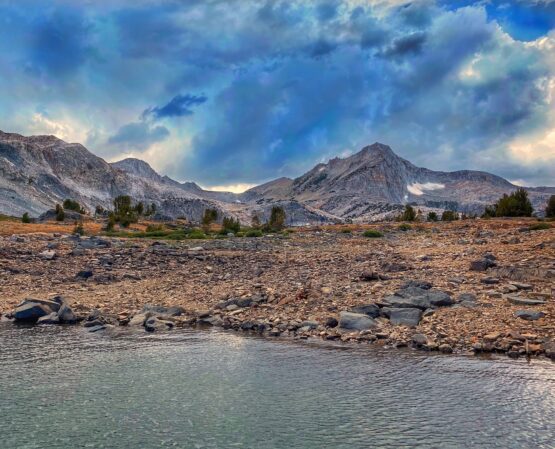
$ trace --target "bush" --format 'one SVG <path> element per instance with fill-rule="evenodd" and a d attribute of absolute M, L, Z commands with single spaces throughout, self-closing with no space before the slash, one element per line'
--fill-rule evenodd
<path fill-rule="evenodd" d="M 342 228 L 340 232 L 344 234 L 350 234 L 352 233 L 351 229 L 347 228 Z"/>
<path fill-rule="evenodd" d="M 530 226 L 529 228 L 531 231 L 538 230 L 544 230 L 551 229 L 551 225 L 548 223 L 544 222 L 540 222 Z"/>
<path fill-rule="evenodd" d="M 138 222 L 138 217 L 136 209 L 132 207 L 132 202 L 130 197 L 126 195 L 122 195 L 115 198 L 113 202 L 114 206 L 113 219 L 123 227 L 126 228 L 130 226 L 130 224 Z"/>
<path fill-rule="evenodd" d="M 371 229 L 367 230 L 363 233 L 364 238 L 365 237 L 370 238 L 378 238 L 383 237 L 383 233 L 382 233 L 379 231 Z"/>
<path fill-rule="evenodd" d="M 401 221 L 415 221 L 417 215 L 415 210 L 414 209 L 411 205 L 407 204 L 403 213 L 400 218 Z"/>
<path fill-rule="evenodd" d="M 456 212 L 448 210 L 444 210 L 446 211 L 443 211 L 441 218 L 442 221 L 453 221 L 458 220 L 458 215 Z"/>
<path fill-rule="evenodd" d="M 252 230 L 248 230 L 244 235 L 246 237 L 250 237 L 248 238 L 255 237 L 261 237 L 263 236 L 263 232 L 261 230 L 257 229 L 250 229 Z"/>
<path fill-rule="evenodd" d="M 251 227 L 255 229 L 259 229 L 261 227 L 261 223 L 260 218 L 257 213 L 253 213 L 251 220 Z"/>
<path fill-rule="evenodd" d="M 86 212 L 77 201 L 69 199 L 65 199 L 63 203 L 63 209 L 77 212 L 81 214 L 85 214 Z"/>
<path fill-rule="evenodd" d="M 85 234 L 85 232 L 82 221 L 78 223 L 75 223 L 75 226 L 73 232 L 75 234 L 81 235 L 81 236 Z"/>
<path fill-rule="evenodd" d="M 532 216 L 533 208 L 528 196 L 527 190 L 520 188 L 509 195 L 505 194 L 493 205 L 486 207 L 483 216 L 484 218 L 493 217 L 527 217 Z"/>
<path fill-rule="evenodd" d="M 203 231 L 199 230 L 194 230 L 188 234 L 188 238 L 193 239 L 206 239 L 207 237 L 207 236 Z"/>
<path fill-rule="evenodd" d="M 149 224 L 148 226 L 147 224 L 146 231 L 147 233 L 151 232 L 155 232 L 164 231 L 164 229 L 163 225 L 157 224 Z"/>
<path fill-rule="evenodd" d="M 236 233 L 240 231 L 240 223 L 238 219 L 234 219 L 233 217 L 224 217 L 223 220 L 222 225 L 222 229 L 220 232 L 221 234 Z"/>
<path fill-rule="evenodd" d="M 55 210 L 56 214 L 56 221 L 64 221 L 65 217 L 65 213 L 63 208 L 60 204 L 56 204 Z"/>
<path fill-rule="evenodd" d="M 205 232 L 208 232 L 210 226 L 213 222 L 217 220 L 218 216 L 218 211 L 215 209 L 207 208 L 209 209 L 205 209 L 201 222 L 203 228 Z"/>
<path fill-rule="evenodd" d="M 108 219 L 106 227 L 106 231 L 110 232 L 113 231 L 116 223 L 116 221 L 114 213 L 110 213 L 108 217 Z"/>
<path fill-rule="evenodd" d="M 438 216 L 436 212 L 434 212 L 432 211 L 428 213 L 427 218 L 428 221 L 434 222 L 438 221 Z"/>
<path fill-rule="evenodd" d="M 276 232 L 281 231 L 284 227 L 286 218 L 286 214 L 284 208 L 280 206 L 273 206 L 271 212 L 270 219 L 267 225 L 270 231 Z"/>
<path fill-rule="evenodd" d="M 22 223 L 31 223 L 31 220 L 28 213 L 26 211 L 22 216 L 22 220 L 21 218 Z"/>
<path fill-rule="evenodd" d="M 398 226 L 398 230 L 403 231 L 403 232 L 411 230 L 413 228 L 408 224 L 402 224 Z"/>
<path fill-rule="evenodd" d="M 551 197 L 549 199 L 545 212 L 546 217 L 550 218 L 555 217 L 555 195 L 551 195 Z"/>

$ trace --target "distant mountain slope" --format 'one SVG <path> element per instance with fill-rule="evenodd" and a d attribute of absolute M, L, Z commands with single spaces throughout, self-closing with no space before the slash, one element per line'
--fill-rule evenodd
<path fill-rule="evenodd" d="M 498 176 L 484 172 L 467 170 L 451 172 L 441 172 L 417 167 L 408 161 L 396 155 L 388 145 L 376 143 L 347 158 L 335 158 L 324 164 L 319 164 L 303 175 L 293 180 L 281 179 L 249 190 L 242 196 L 256 201 L 294 199 L 339 217 L 355 219 L 375 212 L 380 214 L 387 211 L 386 205 L 412 203 L 433 208 L 452 209 L 468 212 L 481 213 L 485 206 L 494 202 L 505 193 L 510 193 L 518 187 Z M 531 200 L 538 209 L 544 206 L 551 188 L 529 188 Z"/>
<path fill-rule="evenodd" d="M 440 172 L 417 167 L 397 155 L 386 145 L 376 143 L 347 158 L 335 158 L 324 164 L 320 164 L 296 179 L 280 178 L 240 193 L 206 191 L 193 182 L 180 183 L 166 176 L 161 176 L 147 163 L 138 159 L 129 158 L 110 164 L 91 153 L 80 144 L 67 143 L 53 136 L 25 136 L 0 132 L 0 213 L 21 216 L 25 211 L 35 217 L 67 198 L 75 199 L 92 211 L 98 204 L 109 209 L 115 196 L 126 194 L 138 201 L 154 202 L 161 214 L 173 218 L 183 216 L 197 222 L 207 207 L 214 207 L 224 214 L 233 215 L 248 223 L 254 213 L 267 218 L 273 205 L 278 204 L 285 208 L 290 225 L 325 222 L 339 222 L 344 220 L 369 221 L 386 218 L 399 212 L 403 204 L 410 202 L 424 207 L 481 213 L 485 205 L 491 204 L 503 194 L 512 192 L 518 187 L 499 177 L 485 172 L 473 171 Z M 538 211 L 543 209 L 550 195 L 555 193 L 555 187 L 528 188 L 532 202 Z"/>

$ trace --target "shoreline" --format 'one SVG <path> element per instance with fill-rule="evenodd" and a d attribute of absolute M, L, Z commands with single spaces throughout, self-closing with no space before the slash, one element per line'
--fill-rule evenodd
<path fill-rule="evenodd" d="M 523 232 L 526 220 L 492 220 L 431 224 L 406 232 L 397 231 L 392 224 L 376 225 L 386 230 L 384 238 L 367 239 L 357 229 L 348 235 L 337 229 L 306 229 L 295 232 L 288 237 L 237 238 L 176 242 L 95 237 L 78 238 L 63 234 L 33 234 L 2 237 L 0 252 L 0 313 L 5 317 L 25 298 L 47 299 L 61 294 L 80 320 L 86 321 L 97 308 L 99 324 L 145 326 L 145 320 L 151 319 L 154 332 L 199 323 L 245 332 L 257 332 L 271 338 L 318 339 L 395 347 L 411 347 L 434 352 L 507 354 L 511 357 L 555 357 L 555 303 L 553 293 L 555 270 L 555 229 Z M 138 316 L 146 304 L 162 307 L 179 307 L 180 316 L 159 312 Z M 486 263 L 489 254 L 495 264 L 480 271 L 469 269 L 474 262 Z M 340 329 L 345 312 L 355 321 L 355 328 Z M 540 313 L 524 319 L 514 315 L 520 310 Z M 408 315 L 418 324 L 403 325 Z M 534 305 L 519 304 L 522 299 Z"/>

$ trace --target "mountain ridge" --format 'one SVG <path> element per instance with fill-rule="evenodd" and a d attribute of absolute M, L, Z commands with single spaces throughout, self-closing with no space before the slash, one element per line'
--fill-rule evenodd
<path fill-rule="evenodd" d="M 109 209 L 115 195 L 127 194 L 137 200 L 156 203 L 161 215 L 170 218 L 184 216 L 194 221 L 199 220 L 205 207 L 214 207 L 223 214 L 232 215 L 248 223 L 254 212 L 264 218 L 268 216 L 273 205 L 279 204 L 287 210 L 290 224 L 304 224 L 312 222 L 371 221 L 390 217 L 401 209 L 403 204 L 412 203 L 425 209 L 454 209 L 463 212 L 480 213 L 484 207 L 518 187 L 501 177 L 484 171 L 460 170 L 452 172 L 436 171 L 417 166 L 399 156 L 387 145 L 376 142 L 345 158 L 336 157 L 316 165 L 310 170 L 295 178 L 282 177 L 254 187 L 240 194 L 205 190 L 192 181 L 181 183 L 158 173 L 145 161 L 135 158 L 127 158 L 110 163 L 95 155 L 79 143 L 68 143 L 54 136 L 25 136 L 0 131 L 0 212 L 18 216 L 26 211 L 35 217 L 66 198 L 76 199 L 92 211 L 98 204 Z M 540 211 L 555 187 L 527 188 L 536 210 Z"/>

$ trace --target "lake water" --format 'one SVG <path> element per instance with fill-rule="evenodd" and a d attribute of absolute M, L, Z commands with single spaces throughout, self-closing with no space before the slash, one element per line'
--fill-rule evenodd
<path fill-rule="evenodd" d="M 123 332 L 111 336 L 85 333 L 82 329 L 54 327 L 26 328 L 0 324 L 0 448 L 248 448 L 483 448 L 555 448 L 555 364 L 547 361 L 495 360 L 424 354 L 415 352 L 275 341 L 216 331 L 177 331 L 164 334 L 151 334 Z"/>

